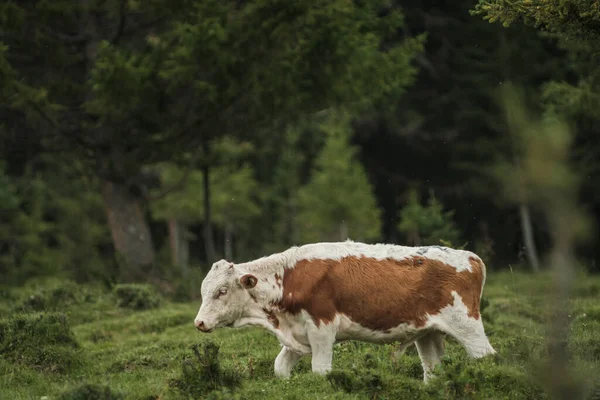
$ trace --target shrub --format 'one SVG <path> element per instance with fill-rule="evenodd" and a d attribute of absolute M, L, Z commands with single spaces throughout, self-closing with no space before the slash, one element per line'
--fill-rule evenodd
<path fill-rule="evenodd" d="M 121 400 L 125 398 L 122 394 L 112 391 L 110 387 L 94 384 L 86 383 L 64 392 L 57 398 L 60 400 Z"/>
<path fill-rule="evenodd" d="M 132 309 L 135 310 L 145 310 L 159 307 L 161 300 L 160 296 L 151 285 L 143 284 L 119 284 L 114 287 L 113 292 L 117 299 L 117 303 L 119 307 Z"/>
<path fill-rule="evenodd" d="M 67 312 L 72 323 L 82 322 L 79 319 L 85 319 L 86 311 L 90 307 L 76 307 L 80 305 L 85 305 L 98 304 L 104 300 L 104 289 L 98 286 L 86 285 L 81 285 L 71 281 L 66 281 L 57 279 L 45 279 L 41 281 L 38 279 L 34 279 L 26 285 L 14 291 L 16 299 L 10 309 L 12 313 L 51 312 Z"/>
<path fill-rule="evenodd" d="M 500 363 L 497 357 L 488 357 L 481 359 L 468 359 L 463 353 L 459 355 L 443 356 L 441 365 L 435 369 L 436 376 L 425 389 L 431 397 L 451 399 L 478 398 L 495 398 L 499 392 L 507 398 L 532 399 L 543 399 L 548 397 L 541 387 L 521 368 Z"/>
<path fill-rule="evenodd" d="M 377 398 L 378 394 L 384 389 L 384 385 L 380 375 L 369 370 L 365 371 L 359 371 L 356 369 L 352 369 L 351 371 L 335 370 L 327 374 L 327 379 L 335 390 L 342 390 L 348 393 L 359 392 L 363 392 L 367 394 L 369 398 Z"/>
<path fill-rule="evenodd" d="M 182 374 L 180 378 L 172 380 L 170 384 L 184 394 L 193 398 L 205 398 L 209 394 L 214 398 L 220 398 L 217 394 L 212 392 L 219 391 L 223 393 L 224 389 L 232 390 L 241 384 L 241 379 L 236 371 L 222 370 L 218 356 L 219 350 L 219 346 L 212 342 L 208 342 L 200 345 L 191 345 L 193 356 L 185 357 L 182 363 Z"/>
<path fill-rule="evenodd" d="M 94 343 L 106 342 L 112 340 L 112 334 L 108 331 L 106 331 L 98 329 L 99 330 L 95 330 L 88 336 L 88 340 L 89 340 Z"/>
<path fill-rule="evenodd" d="M 25 297 L 18 309 L 21 311 L 29 312 L 34 311 L 53 311 L 74 304 L 81 302 L 83 299 L 83 295 L 78 287 L 73 282 L 68 282 L 63 285 L 55 288 L 38 290 L 38 291 Z"/>
<path fill-rule="evenodd" d="M 454 247 L 460 240 L 460 233 L 453 220 L 454 214 L 454 210 L 444 211 L 443 206 L 430 190 L 428 204 L 424 207 L 419 201 L 417 191 L 413 190 L 409 193 L 408 203 L 399 212 L 399 217 L 398 230 L 407 236 L 408 241 L 418 245 L 442 245 L 450 247 Z"/>
<path fill-rule="evenodd" d="M 66 315 L 61 313 L 40 313 L 36 314 L 16 315 L 0 321 L 0 355 L 16 363 L 23 364 L 32 368 L 46 371 L 63 373 L 80 364 L 79 344 L 76 340 L 68 322 Z"/>

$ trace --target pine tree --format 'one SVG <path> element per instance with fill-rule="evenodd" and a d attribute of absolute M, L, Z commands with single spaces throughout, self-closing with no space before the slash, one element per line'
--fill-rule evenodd
<path fill-rule="evenodd" d="M 399 212 L 399 217 L 398 230 L 407 236 L 407 245 L 440 245 L 459 246 L 460 234 L 453 220 L 454 211 L 444 211 L 443 206 L 436 197 L 433 192 L 430 191 L 427 205 L 423 206 L 420 202 L 416 191 L 412 189 L 409 193 L 408 202 Z"/>
<path fill-rule="evenodd" d="M 561 1 L 527 0 L 510 1 L 502 0 L 481 0 L 472 11 L 473 14 L 480 15 L 491 23 L 500 22 L 506 27 L 518 23 L 532 26 L 560 40 L 562 47 L 569 52 L 569 66 L 576 71 L 579 78 L 577 82 L 559 81 L 551 81 L 546 84 L 544 92 L 545 99 L 550 106 L 572 115 L 582 114 L 594 119 L 598 119 L 597 111 L 600 106 L 600 73 L 597 68 L 600 61 L 600 4 L 593 0 L 571 0 Z"/>
<path fill-rule="evenodd" d="M 299 190 L 297 202 L 299 211 L 296 220 L 299 232 L 298 239 L 303 243 L 319 241 L 336 241 L 349 239 L 371 241 L 377 240 L 381 233 L 380 211 L 373 195 L 373 190 L 363 167 L 357 159 L 357 148 L 349 144 L 350 128 L 346 116 L 336 115 L 323 124 L 321 128 L 326 137 L 325 145 L 315 161 L 315 166 L 310 181 Z"/>
<path fill-rule="evenodd" d="M 213 165 L 210 176 L 210 210 L 214 224 L 224 233 L 223 246 L 225 259 L 233 260 L 233 245 L 234 235 L 238 234 L 242 237 L 250 235 L 251 227 L 250 223 L 260 213 L 258 186 L 253 169 L 245 159 L 252 148 L 248 143 L 240 143 L 225 137 L 216 144 L 217 153 L 212 161 Z M 151 208 L 154 218 L 167 221 L 169 226 L 173 264 L 179 264 L 185 274 L 189 258 L 189 242 L 192 236 L 188 230 L 189 226 L 205 221 L 206 207 L 202 200 L 205 196 L 204 173 L 198 169 L 188 171 L 172 163 L 164 163 L 158 166 L 165 187 L 171 187 L 182 181 L 182 177 L 187 174 L 184 184 L 181 189 L 170 192 L 151 202 Z M 162 194 L 159 188 L 153 194 Z"/>

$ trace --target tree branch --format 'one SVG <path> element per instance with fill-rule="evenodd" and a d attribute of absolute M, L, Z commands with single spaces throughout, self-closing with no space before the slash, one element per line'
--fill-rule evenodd
<path fill-rule="evenodd" d="M 45 27 L 43 31 L 55 39 L 62 41 L 69 44 L 82 44 L 86 42 L 88 38 L 86 34 L 80 33 L 76 35 L 65 34 L 63 33 L 57 32 L 49 28 Z"/>
<path fill-rule="evenodd" d="M 123 35 L 125 29 L 126 23 L 126 0 L 122 0 L 120 1 L 119 12 L 119 22 L 115 34 L 111 40 L 110 42 L 113 44 L 117 44 L 120 39 Z"/>
<path fill-rule="evenodd" d="M 183 176 L 175 183 L 158 194 L 154 196 L 146 196 L 146 201 L 154 201 L 160 199 L 164 197 L 170 193 L 181 190 L 185 185 L 191 173 L 196 162 L 200 156 L 203 152 L 194 153 L 185 169 Z"/>
<path fill-rule="evenodd" d="M 96 146 L 86 141 L 79 135 L 78 135 L 76 130 L 65 129 L 58 124 L 54 119 L 50 117 L 42 107 L 34 102 L 29 101 L 28 103 L 35 112 L 44 120 L 49 123 L 52 128 L 57 131 L 60 135 L 65 136 L 77 142 L 82 148 L 87 150 L 92 151 L 96 150 L 98 146 Z"/>

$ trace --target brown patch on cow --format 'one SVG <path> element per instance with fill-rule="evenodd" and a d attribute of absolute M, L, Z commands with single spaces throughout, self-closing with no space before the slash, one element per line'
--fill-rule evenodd
<path fill-rule="evenodd" d="M 451 292 L 456 291 L 468 309 L 469 316 L 479 318 L 479 305 L 483 274 L 481 262 L 473 257 L 470 261 L 473 268 L 473 273 L 467 270 L 459 272 L 452 266 L 439 261 L 420 256 L 404 259 L 404 260 L 346 257 L 339 260 L 328 259 L 299 261 L 294 268 L 285 270 L 282 297 L 278 304 L 281 310 L 295 314 L 305 309 L 313 318 L 318 325 L 321 320 L 326 323 L 332 321 L 337 313 L 342 313 L 363 326 L 374 330 L 387 331 L 403 323 L 409 323 L 419 327 L 425 326 L 427 315 L 437 315 L 442 308 L 455 302 Z"/>
<path fill-rule="evenodd" d="M 265 308 L 263 308 L 263 311 L 266 315 L 269 322 L 273 325 L 275 329 L 278 329 L 279 327 L 279 321 L 277 317 L 274 313 L 274 312 Z"/>
<path fill-rule="evenodd" d="M 276 284 L 279 288 L 281 288 L 283 283 L 282 281 L 282 277 L 278 274 L 276 274 L 274 275 Z"/>

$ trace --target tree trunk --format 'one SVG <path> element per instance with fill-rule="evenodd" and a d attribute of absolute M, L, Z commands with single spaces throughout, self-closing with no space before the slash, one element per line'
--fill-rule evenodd
<path fill-rule="evenodd" d="M 101 190 L 115 250 L 121 255 L 127 264 L 126 269 L 119 271 L 122 280 L 128 281 L 147 280 L 149 268 L 153 266 L 155 255 L 148 224 L 145 217 L 141 203 L 141 199 L 131 194 L 125 185 L 107 180 L 103 182 Z M 81 31 L 87 38 L 85 45 L 86 67 L 86 74 L 88 79 L 94 69 L 98 50 L 101 39 L 99 31 L 98 17 L 93 12 L 93 0 L 79 0 L 83 12 L 81 20 Z M 108 143 L 103 131 L 95 132 L 95 139 L 100 142 Z M 94 95 L 92 90 L 88 90 L 85 94 L 85 101 L 93 100 Z M 105 160 L 106 165 L 110 165 L 114 160 L 109 161 Z"/>
<path fill-rule="evenodd" d="M 229 261 L 233 261 L 233 224 L 230 222 L 226 222 L 225 226 L 224 249 L 225 255 L 225 259 Z"/>
<path fill-rule="evenodd" d="M 168 223 L 171 253 L 172 264 L 180 267 L 182 276 L 187 276 L 189 261 L 189 244 L 187 226 L 183 223 L 175 219 L 169 219 Z"/>
<path fill-rule="evenodd" d="M 171 263 L 174 265 L 179 265 L 179 249 L 181 237 L 180 236 L 179 226 L 176 219 L 169 219 L 168 221 L 169 239 L 171 255 Z"/>
<path fill-rule="evenodd" d="M 407 244 L 413 246 L 421 246 L 421 239 L 420 234 L 418 230 L 411 230 L 407 235 Z"/>
<path fill-rule="evenodd" d="M 145 280 L 154 262 L 155 254 L 151 238 L 149 226 L 142 209 L 141 200 L 130 194 L 125 186 L 111 182 L 105 181 L 102 186 L 102 192 L 114 246 L 117 252 L 123 257 L 127 264 L 127 270 L 121 271 L 121 277 L 127 281 Z"/>
<path fill-rule="evenodd" d="M 216 261 L 216 253 L 213 235 L 211 215 L 210 194 L 210 171 L 208 165 L 205 165 L 202 169 L 203 176 L 204 196 L 204 221 L 203 232 L 207 264 L 210 265 Z"/>
<path fill-rule="evenodd" d="M 525 246 L 526 255 L 529 262 L 534 272 L 539 272 L 539 259 L 534 239 L 529 207 L 527 204 L 521 203 L 519 207 L 521 224 L 523 239 Z"/>

